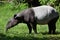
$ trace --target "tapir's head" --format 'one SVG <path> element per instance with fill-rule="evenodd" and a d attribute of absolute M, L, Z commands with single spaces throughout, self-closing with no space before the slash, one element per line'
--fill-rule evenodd
<path fill-rule="evenodd" d="M 33 23 L 33 14 L 31 9 L 26 9 L 28 10 L 25 10 L 19 13 L 14 15 L 14 17 L 10 20 L 8 22 L 6 27 L 6 31 L 11 28 L 18 24 L 19 23 L 24 22 L 28 22 L 32 21 Z M 30 15 L 30 16 L 29 17 L 29 15 Z M 29 21 L 29 19 L 30 19 L 30 20 Z"/>
<path fill-rule="evenodd" d="M 19 23 L 22 22 L 21 18 L 20 18 L 15 15 L 14 16 L 14 17 L 9 20 L 6 26 L 6 31 L 11 28 L 15 26 Z"/>

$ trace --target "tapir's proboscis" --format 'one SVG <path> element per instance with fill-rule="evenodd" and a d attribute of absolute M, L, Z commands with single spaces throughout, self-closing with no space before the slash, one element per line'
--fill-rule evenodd
<path fill-rule="evenodd" d="M 57 9 L 52 8 L 54 7 L 43 5 L 45 6 L 41 6 L 29 8 L 24 10 L 19 13 L 15 14 L 12 19 L 9 20 L 6 26 L 6 31 L 11 28 L 20 23 L 26 23 L 28 27 L 29 31 L 30 34 L 32 32 L 32 28 L 36 34 L 37 33 L 37 29 L 36 25 L 38 24 L 43 25 L 47 24 L 48 25 L 49 33 L 50 35 L 51 33 L 54 34 L 56 30 L 56 23 L 59 17 L 59 13 L 55 10 Z"/>

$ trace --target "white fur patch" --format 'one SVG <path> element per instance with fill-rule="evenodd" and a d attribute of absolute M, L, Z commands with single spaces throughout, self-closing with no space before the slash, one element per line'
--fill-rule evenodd
<path fill-rule="evenodd" d="M 55 11 L 56 11 L 53 7 L 49 6 L 40 6 L 39 7 L 35 7 L 31 8 L 33 9 L 35 13 L 35 18 L 36 16 L 38 20 L 36 21 L 40 24 L 47 24 L 49 21 L 58 16 L 58 14 L 56 15 Z M 52 10 L 54 10 L 54 13 L 52 13 Z"/>

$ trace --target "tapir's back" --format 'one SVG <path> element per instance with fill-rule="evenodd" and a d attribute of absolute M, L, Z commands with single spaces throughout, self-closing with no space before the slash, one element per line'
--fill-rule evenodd
<path fill-rule="evenodd" d="M 32 8 L 33 9 L 35 13 L 35 17 L 37 18 L 37 22 L 41 24 L 46 24 L 51 20 L 54 18 L 55 18 L 59 15 L 56 13 L 56 11 L 53 7 L 49 6 L 41 6 Z"/>

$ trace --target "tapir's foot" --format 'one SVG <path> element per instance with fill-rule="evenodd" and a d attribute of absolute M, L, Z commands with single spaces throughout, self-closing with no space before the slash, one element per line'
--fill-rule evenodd
<path fill-rule="evenodd" d="M 55 34 L 57 33 L 52 33 Z"/>
<path fill-rule="evenodd" d="M 56 34 L 56 32 L 50 32 L 47 34 Z"/>
<path fill-rule="evenodd" d="M 31 34 L 31 30 L 29 30 L 29 34 Z"/>
<path fill-rule="evenodd" d="M 52 34 L 52 30 L 49 30 L 48 34 Z"/>
<path fill-rule="evenodd" d="M 53 34 L 50 32 L 48 32 L 48 34 Z"/>
<path fill-rule="evenodd" d="M 39 33 L 34 33 L 37 34 Z"/>
<path fill-rule="evenodd" d="M 30 31 L 29 34 L 31 34 Z"/>
<path fill-rule="evenodd" d="M 38 34 L 36 31 L 35 34 Z"/>
<path fill-rule="evenodd" d="M 53 34 L 56 34 L 55 30 L 54 32 L 53 30 Z"/>
<path fill-rule="evenodd" d="M 47 33 L 50 34 L 57 34 L 55 33 Z"/>

